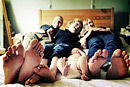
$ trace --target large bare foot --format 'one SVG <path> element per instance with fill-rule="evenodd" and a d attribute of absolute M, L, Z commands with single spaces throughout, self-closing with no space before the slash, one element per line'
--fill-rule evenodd
<path fill-rule="evenodd" d="M 125 75 L 128 71 L 130 61 L 129 60 L 129 55 L 127 55 L 126 51 L 123 51 L 123 53 L 120 49 L 116 49 L 118 50 L 115 50 L 111 58 L 111 66 L 110 66 L 106 75 L 107 79 L 115 79 L 120 78 Z"/>
<path fill-rule="evenodd" d="M 32 40 L 28 48 L 26 49 L 25 54 L 25 60 L 21 68 L 19 75 L 18 82 L 23 83 L 34 73 L 34 68 L 38 66 L 40 64 L 43 54 L 43 48 L 41 44 L 42 43 L 39 43 L 37 39 L 33 39 L 35 40 Z"/>
<path fill-rule="evenodd" d="M 27 80 L 25 84 L 35 83 L 38 82 L 39 79 L 42 78 L 46 80 L 48 81 L 46 82 L 54 82 L 55 80 L 55 78 L 52 72 L 48 67 L 47 65 L 39 65 L 38 68 L 34 68 L 35 73 L 32 77 Z"/>
<path fill-rule="evenodd" d="M 97 53 L 96 51 L 94 55 L 89 62 L 89 64 L 90 74 L 92 78 L 100 78 L 101 74 L 101 67 L 106 61 L 108 54 L 108 52 L 105 48 L 104 50 L 100 51 L 102 50 L 98 50 Z"/>
<path fill-rule="evenodd" d="M 24 49 L 22 45 L 18 45 L 16 48 L 16 46 L 10 47 L 8 48 L 8 52 L 7 52 L 5 57 L 3 58 L 3 62 L 4 76 L 4 83 L 7 84 L 17 82 L 18 77 L 17 79 L 18 73 L 22 65 L 24 60 L 23 55 Z"/>

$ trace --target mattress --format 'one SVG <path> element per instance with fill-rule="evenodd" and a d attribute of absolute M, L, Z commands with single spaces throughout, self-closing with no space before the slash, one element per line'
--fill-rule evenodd
<path fill-rule="evenodd" d="M 99 79 L 92 79 L 88 81 L 84 81 L 79 79 L 70 79 L 66 78 L 59 73 L 58 73 L 56 77 L 56 81 L 53 83 L 37 82 L 39 83 L 28 85 L 24 85 L 17 83 L 4 85 L 3 83 L 4 81 L 4 77 L 2 64 L 3 64 L 2 60 L 2 56 L 0 56 L 0 87 L 130 87 L 130 67 L 128 73 L 122 78 L 121 79 L 111 80 L 106 80 L 105 78 L 106 72 L 102 71 L 101 72 L 101 78 Z M 124 51 L 125 49 L 128 53 L 129 55 L 130 53 L 130 45 L 126 44 L 126 43 L 122 37 L 121 39 L 124 45 Z"/>

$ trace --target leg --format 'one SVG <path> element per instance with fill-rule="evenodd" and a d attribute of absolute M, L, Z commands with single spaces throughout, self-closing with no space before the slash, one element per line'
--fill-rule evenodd
<path fill-rule="evenodd" d="M 55 78 L 57 71 L 57 62 L 59 58 L 56 56 L 55 55 L 52 59 L 50 67 L 51 72 L 53 73 L 53 77 Z"/>
<path fill-rule="evenodd" d="M 9 48 L 7 54 L 6 52 L 6 56 L 3 58 L 3 62 L 4 76 L 5 77 L 4 82 L 5 84 L 14 83 L 12 82 L 17 81 L 18 77 L 17 79 L 18 73 L 22 65 L 24 60 L 23 55 L 24 49 L 22 45 L 21 45 L 16 46 L 18 47 L 14 46 L 11 48 L 12 47 Z"/>
<path fill-rule="evenodd" d="M 109 54 L 108 55 L 106 63 L 103 65 L 103 69 L 107 71 L 110 65 L 111 59 L 112 56 L 114 51 L 117 49 L 122 49 L 123 47 L 123 45 L 121 41 L 118 37 L 113 34 L 108 34 L 104 35 L 101 35 L 102 38 L 105 45 L 104 48 L 105 49 L 107 50 Z"/>
<path fill-rule="evenodd" d="M 126 53 L 126 51 L 121 52 L 121 51 L 122 50 L 119 49 L 115 50 L 112 56 L 111 61 L 111 65 L 109 69 L 108 68 L 107 76 L 106 74 L 107 79 L 115 79 L 120 78 L 125 75 L 128 71 L 130 60 L 129 62 L 129 57 Z"/>
<path fill-rule="evenodd" d="M 68 65 L 66 61 L 65 63 L 65 58 L 60 58 L 59 60 L 58 58 L 57 66 L 59 70 L 62 74 L 64 76 L 66 76 L 69 70 L 70 66 L 70 64 Z"/>
<path fill-rule="evenodd" d="M 34 72 L 33 68 L 34 70 L 34 67 L 36 67 L 40 64 L 43 54 L 43 48 L 41 44 L 39 43 L 37 39 L 33 39 L 35 40 L 32 40 L 28 48 L 27 50 L 26 48 L 25 55 L 25 59 L 24 63 L 21 68 L 21 70 L 19 74 L 19 77 L 18 82 L 24 83 Z"/>
<path fill-rule="evenodd" d="M 102 40 L 99 36 L 95 36 L 97 37 L 90 38 L 87 43 L 89 49 L 88 56 L 90 58 L 94 55 L 95 51 L 96 53 L 98 49 L 103 49 L 104 47 L 104 45 Z"/>
<path fill-rule="evenodd" d="M 101 50 L 98 50 L 97 53 L 96 51 L 94 55 L 89 62 L 89 64 L 90 74 L 92 78 L 100 78 L 101 72 L 101 67 L 106 61 L 106 59 L 108 55 L 108 51 L 104 49 L 101 53 Z"/>
<path fill-rule="evenodd" d="M 78 61 L 77 64 L 77 68 L 81 70 L 82 74 L 81 79 L 84 80 L 89 80 L 88 76 L 87 78 L 88 72 L 88 61 L 87 63 L 88 58 L 85 53 L 80 50 L 78 51 L 81 56 L 80 56 Z"/>

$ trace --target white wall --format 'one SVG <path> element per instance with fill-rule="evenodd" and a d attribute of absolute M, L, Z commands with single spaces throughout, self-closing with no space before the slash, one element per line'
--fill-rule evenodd
<path fill-rule="evenodd" d="M 49 10 L 50 8 L 47 6 L 50 4 L 52 4 L 52 8 L 51 9 L 91 9 L 91 0 L 5 0 L 5 1 L 7 8 L 8 15 L 9 19 L 11 22 L 12 29 L 17 33 L 20 32 L 28 32 L 33 31 L 37 29 L 38 29 L 39 25 L 39 21 L 38 12 L 39 9 Z M 95 8 L 109 8 L 114 7 L 116 13 L 117 12 L 121 12 L 130 13 L 130 4 L 129 6 L 130 0 L 93 0 L 93 1 Z M 114 26 L 119 26 L 118 21 L 121 19 L 115 18 L 116 19 L 115 21 L 117 25 Z M 122 25 L 125 26 L 127 25 L 127 22 L 125 23 L 124 20 L 122 22 L 126 24 Z"/>
<path fill-rule="evenodd" d="M 3 15 L 2 8 L 2 4 L 1 0 L 0 1 L 0 48 L 4 47 L 3 38 L 4 34 L 3 33 Z"/>

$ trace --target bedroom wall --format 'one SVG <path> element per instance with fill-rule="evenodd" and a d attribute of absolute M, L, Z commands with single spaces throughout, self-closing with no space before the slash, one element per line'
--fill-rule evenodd
<path fill-rule="evenodd" d="M 11 23 L 11 29 L 17 33 L 22 32 L 27 32 L 34 31 L 39 28 L 38 23 L 39 18 L 38 15 L 38 10 L 41 9 L 47 10 L 52 9 L 91 9 L 91 2 L 92 0 L 5 0 L 5 3 L 7 7 L 7 11 L 9 19 Z M 101 9 L 102 8 L 109 8 L 114 7 L 115 11 L 115 31 L 119 31 L 121 27 L 124 27 L 128 25 L 128 13 L 130 13 L 130 0 L 93 0 L 94 7 L 95 8 Z M 51 9 L 50 7 L 51 4 Z"/>

